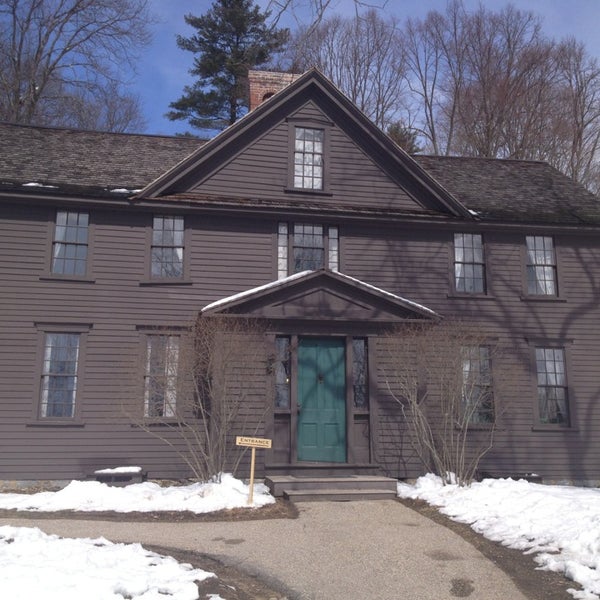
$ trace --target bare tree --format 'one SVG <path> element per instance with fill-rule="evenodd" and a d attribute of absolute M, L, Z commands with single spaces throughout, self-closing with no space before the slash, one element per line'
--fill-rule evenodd
<path fill-rule="evenodd" d="M 446 15 L 436 12 L 430 12 L 424 21 L 408 19 L 399 41 L 403 44 L 407 86 L 411 92 L 412 98 L 405 101 L 405 109 L 414 127 L 420 120 L 422 125 L 416 127 L 424 139 L 429 150 L 438 155 L 446 155 L 451 153 L 453 145 L 458 106 L 457 99 L 463 84 L 464 74 L 462 45 L 464 38 L 464 9 L 460 1 L 449 2 Z"/>
<path fill-rule="evenodd" d="M 379 127 L 384 128 L 394 120 L 399 105 L 398 100 L 402 93 L 402 81 L 403 57 L 396 35 L 397 22 L 394 18 L 384 19 L 376 10 L 372 9 L 353 18 L 334 16 L 324 20 L 315 26 L 311 25 L 300 28 L 290 43 L 290 52 L 293 71 L 301 72 L 316 66 L 328 77 Z"/>
<path fill-rule="evenodd" d="M 120 132 L 136 132 L 143 131 L 147 124 L 143 117 L 139 99 L 136 95 L 121 93 L 119 84 L 113 81 L 109 81 L 95 90 L 71 89 L 60 94 L 48 94 L 44 104 L 44 115 L 39 120 L 38 124 L 58 125 L 66 127 L 99 131 Z"/>
<path fill-rule="evenodd" d="M 532 149 L 538 150 L 541 134 L 550 115 L 546 110 L 551 106 L 552 92 L 556 78 L 555 60 L 553 55 L 554 45 L 542 36 L 540 20 L 532 14 L 520 11 L 509 5 L 496 14 L 482 8 L 464 17 L 463 70 L 462 84 L 454 101 L 458 110 L 457 132 L 454 148 L 458 154 L 491 157 L 527 158 Z"/>
<path fill-rule="evenodd" d="M 79 102 L 109 91 L 112 98 L 128 103 L 128 110 L 136 112 L 131 121 L 139 125 L 137 101 L 120 88 L 123 81 L 123 65 L 132 70 L 136 50 L 149 40 L 148 26 L 150 19 L 146 0 L 0 0 L 0 118 L 17 123 L 63 125 L 62 116 L 66 112 L 68 121 L 73 119 L 74 98 Z M 104 120 L 105 129 L 109 127 L 110 118 Z M 123 130 L 123 114 L 118 127 Z"/>
<path fill-rule="evenodd" d="M 555 150 L 555 155 L 551 162 L 558 168 L 596 193 L 600 193 L 600 158 L 598 154 L 600 139 L 600 67 L 597 60 L 589 56 L 582 44 L 578 43 L 573 39 L 568 39 L 557 47 L 557 59 L 559 75 L 558 89 L 559 101 L 557 105 L 559 112 L 555 127 L 557 139 L 562 141 L 561 150 Z"/>
<path fill-rule="evenodd" d="M 477 328 L 460 322 L 443 322 L 399 327 L 388 335 L 389 361 L 386 376 L 389 390 L 398 403 L 411 433 L 416 452 L 426 468 L 441 476 L 445 483 L 470 484 L 484 455 L 492 448 L 495 428 L 499 417 L 498 390 L 502 377 L 495 364 L 494 371 L 496 386 L 492 386 L 492 362 L 498 351 L 497 346 Z"/>
<path fill-rule="evenodd" d="M 530 12 L 518 10 L 510 4 L 495 13 L 482 5 L 474 12 L 466 12 L 462 0 L 451 0 L 444 13 L 431 11 L 424 20 L 408 20 L 400 37 L 404 48 L 406 82 L 410 93 L 402 108 L 401 119 L 418 132 L 426 150 L 433 153 L 546 161 L 594 191 L 600 188 L 598 149 L 600 137 L 600 70 L 596 61 L 590 58 L 582 45 L 570 40 L 556 42 L 543 35 L 541 19 Z"/>
<path fill-rule="evenodd" d="M 332 0 L 270 0 L 267 4 L 267 9 L 273 16 L 276 25 L 284 14 L 292 17 L 298 25 L 311 29 L 317 26 L 323 21 L 330 11 L 336 7 L 336 3 Z M 367 9 L 384 9 L 388 4 L 388 0 L 353 0 L 356 15 Z"/>
<path fill-rule="evenodd" d="M 264 424 L 264 417 L 269 405 L 268 398 L 272 390 L 265 383 L 264 375 L 267 369 L 267 357 L 264 348 L 264 330 L 257 320 L 240 317 L 200 315 L 188 331 L 182 336 L 160 335 L 148 336 L 148 348 L 143 366 L 145 396 L 143 412 L 128 407 L 125 411 L 137 426 L 170 446 L 179 455 L 198 481 L 219 480 L 222 473 L 228 470 L 236 472 L 245 450 L 235 446 L 235 435 L 254 435 Z"/>

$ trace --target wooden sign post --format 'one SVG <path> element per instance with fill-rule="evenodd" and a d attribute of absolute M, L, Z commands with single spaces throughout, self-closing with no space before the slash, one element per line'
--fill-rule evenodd
<path fill-rule="evenodd" d="M 253 504 L 253 489 L 254 483 L 255 461 L 255 456 L 256 448 L 270 449 L 272 445 L 272 441 L 271 439 L 240 436 L 236 436 L 236 445 L 239 446 L 251 447 L 251 462 L 250 479 L 249 490 L 248 505 Z"/>

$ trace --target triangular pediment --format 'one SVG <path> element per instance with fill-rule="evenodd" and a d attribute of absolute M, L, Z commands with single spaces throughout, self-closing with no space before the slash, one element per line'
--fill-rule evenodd
<path fill-rule="evenodd" d="M 258 199 L 268 202 L 310 201 L 325 206 L 342 204 L 355 192 L 362 208 L 396 209 L 400 211 L 437 214 L 452 217 L 473 218 L 469 211 L 414 160 L 377 127 L 319 71 L 313 69 L 270 98 L 149 185 L 139 193 L 138 198 L 154 198 L 185 195 L 191 197 L 245 201 Z M 295 121 L 331 128 L 331 141 L 327 164 L 329 184 L 322 194 L 313 193 L 306 197 L 289 188 L 289 128 Z"/>
<path fill-rule="evenodd" d="M 203 308 L 202 313 L 206 315 L 219 314 L 233 314 L 273 320 L 283 319 L 321 321 L 343 321 L 381 323 L 391 323 L 399 321 L 437 319 L 438 315 L 428 308 L 404 298 L 340 273 L 327 270 L 319 270 L 302 273 L 222 299 Z"/>

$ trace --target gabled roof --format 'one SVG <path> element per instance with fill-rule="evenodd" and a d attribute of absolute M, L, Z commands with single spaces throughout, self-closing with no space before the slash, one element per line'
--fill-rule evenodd
<path fill-rule="evenodd" d="M 433 178 L 410 156 L 400 148 L 365 116 L 342 92 L 317 69 L 312 69 L 246 115 L 143 189 L 138 197 L 156 197 L 186 192 L 225 164 L 272 127 L 290 115 L 301 106 L 312 101 L 343 130 L 364 152 L 372 160 L 418 204 L 440 212 L 471 219 L 468 209 Z M 339 115 L 343 118 L 333 119 L 333 115 Z"/>
<path fill-rule="evenodd" d="M 113 133 L 27 126 L 0 123 L 0 194 L 46 196 L 55 200 L 62 196 L 127 198 L 197 150 L 206 142 L 195 138 Z M 466 207 L 476 213 L 466 219 L 484 222 L 600 227 L 600 200 L 586 189 L 544 162 L 416 155 L 411 158 Z M 275 202 L 256 197 L 236 198 L 197 197 L 193 200 L 175 194 L 168 197 L 169 202 L 248 210 L 264 209 L 308 213 L 325 212 L 322 202 L 302 202 L 295 198 L 293 203 Z M 340 204 L 327 207 L 330 214 L 359 216 L 363 218 L 405 218 L 404 214 L 393 215 L 391 211 L 386 214 L 368 207 L 348 207 Z M 256 110 L 267 110 L 269 101 Z M 48 187 L 30 186 L 34 182 Z"/>
<path fill-rule="evenodd" d="M 314 271 L 304 271 L 273 282 L 250 289 L 214 302 L 201 309 L 203 315 L 222 314 L 248 314 L 269 318 L 295 318 L 315 320 L 367 320 L 388 322 L 400 319 L 407 320 L 440 319 L 439 315 L 432 310 L 422 305 L 344 274 L 326 269 Z"/>

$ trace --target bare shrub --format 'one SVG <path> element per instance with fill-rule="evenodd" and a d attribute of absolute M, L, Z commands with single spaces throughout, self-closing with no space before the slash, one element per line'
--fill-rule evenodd
<path fill-rule="evenodd" d="M 411 431 L 416 452 L 426 468 L 442 477 L 445 483 L 471 484 L 480 461 L 493 446 L 494 434 L 499 415 L 497 398 L 498 386 L 494 397 L 492 382 L 492 360 L 498 353 L 497 344 L 476 327 L 460 322 L 439 322 L 426 324 L 399 326 L 387 336 L 390 353 L 386 376 L 388 388 L 400 407 L 404 418 Z M 494 366 L 495 381 L 501 379 L 498 369 Z"/>
<path fill-rule="evenodd" d="M 145 389 L 144 413 L 135 420 L 138 426 L 170 446 L 180 456 L 198 481 L 218 481 L 225 470 L 236 471 L 246 449 L 235 446 L 235 435 L 253 435 L 263 426 L 265 413 L 269 404 L 266 398 L 269 390 L 264 381 L 266 358 L 264 350 L 264 330 L 257 320 L 231 316 L 200 316 L 186 332 L 178 337 L 178 344 L 163 342 L 164 352 L 156 352 L 156 359 L 152 357 L 151 340 L 148 344 L 144 368 Z"/>

